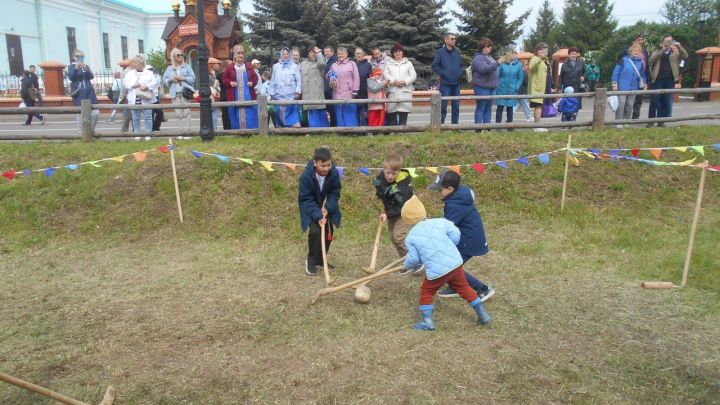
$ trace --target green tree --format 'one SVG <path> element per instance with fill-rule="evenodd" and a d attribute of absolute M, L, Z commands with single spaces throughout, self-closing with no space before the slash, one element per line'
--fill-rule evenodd
<path fill-rule="evenodd" d="M 166 51 L 165 48 L 156 50 L 152 49 L 146 54 L 147 64 L 151 65 L 155 71 L 162 76 L 164 73 L 167 67 Z"/>
<path fill-rule="evenodd" d="M 506 46 L 513 45 L 522 32 L 522 26 L 532 10 L 528 10 L 512 21 L 508 21 L 506 10 L 512 6 L 513 0 L 458 0 L 459 11 L 452 11 L 453 15 L 458 18 L 459 41 L 458 46 L 465 56 L 472 56 L 477 50 L 477 43 L 484 36 L 494 41 L 494 49 L 500 50 Z"/>
<path fill-rule="evenodd" d="M 714 20 L 717 16 L 717 8 L 720 2 L 716 0 L 666 0 L 661 9 L 661 13 L 668 21 L 671 25 L 694 25 L 697 21 L 698 16 L 702 12 L 710 13 L 710 18 Z"/>
<path fill-rule="evenodd" d="M 565 47 L 574 46 L 579 48 L 583 52 L 601 49 L 610 37 L 612 39 L 613 32 L 617 26 L 617 21 L 612 16 L 613 6 L 608 3 L 608 0 L 567 0 L 563 12 L 562 23 L 559 28 L 560 34 L 558 39 L 559 45 Z"/>
<path fill-rule="evenodd" d="M 334 30 L 327 40 L 327 43 L 331 45 L 345 47 L 352 53 L 351 47 L 360 46 L 365 47 L 363 40 L 367 38 L 365 31 L 366 27 L 357 0 L 332 0 L 332 23 Z"/>
<path fill-rule="evenodd" d="M 369 41 L 368 46 L 377 45 L 386 50 L 396 43 L 402 44 L 405 48 L 405 53 L 412 62 L 417 73 L 418 77 L 415 88 L 424 88 L 430 81 L 434 81 L 434 75 L 430 67 L 435 51 L 442 43 L 442 38 L 445 31 L 445 25 L 450 20 L 445 17 L 447 13 L 443 9 L 446 0 L 368 0 L 364 12 Z"/>
<path fill-rule="evenodd" d="M 528 37 L 524 41 L 523 46 L 526 51 L 533 52 L 535 45 L 541 42 L 544 42 L 549 44 L 551 50 L 558 50 L 557 42 L 559 23 L 553 7 L 551 5 L 549 0 L 544 0 L 544 1 L 538 13 L 535 26 L 530 32 Z"/>

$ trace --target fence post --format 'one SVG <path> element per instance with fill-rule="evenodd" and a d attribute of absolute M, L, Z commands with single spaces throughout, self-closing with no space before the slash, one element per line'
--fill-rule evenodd
<path fill-rule="evenodd" d="M 607 88 L 596 88 L 595 94 L 593 116 L 592 131 L 602 131 L 605 126 L 605 116 L 607 104 Z"/>
<path fill-rule="evenodd" d="M 93 138 L 92 113 L 92 102 L 88 99 L 82 99 L 81 102 L 81 130 L 82 140 L 85 142 L 91 142 L 95 139 Z"/>
<path fill-rule="evenodd" d="M 436 134 L 441 132 L 441 107 L 443 102 L 441 93 L 433 93 L 431 96 L 431 106 L 430 125 L 430 129 L 432 133 Z"/>
<path fill-rule="evenodd" d="M 258 107 L 258 118 L 259 120 L 258 125 L 258 129 L 259 135 L 264 135 L 264 136 L 268 135 L 269 130 L 268 127 L 268 107 L 267 100 L 266 96 L 261 95 L 257 97 Z"/>

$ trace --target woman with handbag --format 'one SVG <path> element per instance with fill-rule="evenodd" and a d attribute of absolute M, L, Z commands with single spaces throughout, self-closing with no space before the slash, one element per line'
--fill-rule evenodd
<path fill-rule="evenodd" d="M 84 55 L 82 51 L 76 50 L 73 54 L 74 61 L 68 66 L 67 76 L 70 81 L 70 94 L 72 98 L 74 106 L 80 106 L 82 100 L 89 100 L 93 104 L 98 104 L 96 93 L 91 81 L 94 77 L 91 68 L 84 63 Z M 91 122 L 93 133 L 95 129 L 99 115 L 99 110 L 92 110 L 91 117 Z M 79 113 L 76 120 L 78 132 L 81 130 L 81 121 Z"/>
<path fill-rule="evenodd" d="M 127 72 L 123 81 L 123 85 L 127 90 L 128 105 L 152 105 L 157 99 L 154 92 L 158 85 L 150 66 L 143 67 L 143 61 L 137 57 L 130 60 L 129 66 L 131 70 Z M 140 132 L 140 121 L 142 116 L 144 132 L 152 132 L 152 109 L 145 110 L 132 110 L 133 132 Z"/>
<path fill-rule="evenodd" d="M 184 62 L 184 55 L 177 47 L 171 50 L 171 60 L 172 64 L 166 69 L 163 78 L 163 82 L 168 88 L 168 93 L 174 104 L 184 104 L 188 103 L 192 100 L 194 92 L 195 75 L 190 65 Z M 191 110 L 188 108 L 184 109 L 175 109 L 180 128 L 184 127 L 189 131 L 191 127 Z"/>
<path fill-rule="evenodd" d="M 611 77 L 612 83 L 612 90 L 617 91 L 632 91 L 642 89 L 646 86 L 646 73 L 643 65 L 642 54 L 642 48 L 638 43 L 634 43 L 629 49 L 629 56 L 622 57 L 615 66 Z M 636 95 L 618 95 L 618 107 L 615 113 L 615 119 L 631 119 Z"/>
<path fill-rule="evenodd" d="M 540 42 L 535 47 L 535 55 L 531 58 L 528 68 L 528 95 L 532 96 L 537 95 L 551 94 L 552 72 L 548 59 L 548 43 Z M 530 106 L 533 110 L 534 122 L 539 123 L 543 114 L 544 105 L 552 106 L 551 99 L 546 103 L 543 98 L 530 98 Z M 535 128 L 534 132 L 547 132 L 547 128 Z"/>

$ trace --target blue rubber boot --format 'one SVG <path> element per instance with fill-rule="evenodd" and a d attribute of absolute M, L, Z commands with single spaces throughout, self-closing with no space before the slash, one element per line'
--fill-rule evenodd
<path fill-rule="evenodd" d="M 486 325 L 492 319 L 485 309 L 479 297 L 470 303 L 470 304 L 473 309 L 478 317 L 478 323 L 482 325 Z"/>
<path fill-rule="evenodd" d="M 435 330 L 435 325 L 432 317 L 433 315 L 433 305 L 421 305 L 418 307 L 421 313 L 421 320 L 413 325 L 413 329 L 423 331 L 430 331 Z"/>

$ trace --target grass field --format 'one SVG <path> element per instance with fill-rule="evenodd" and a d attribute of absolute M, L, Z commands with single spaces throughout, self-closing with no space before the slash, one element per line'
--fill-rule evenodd
<path fill-rule="evenodd" d="M 571 167 L 566 212 L 559 212 L 564 167 L 562 155 L 554 155 L 549 166 L 511 164 L 510 169 L 488 168 L 483 175 L 466 170 L 463 180 L 475 190 L 492 252 L 470 261 L 466 269 L 496 288 L 498 294 L 485 305 L 494 319 L 488 327 L 476 326 L 473 311 L 460 299 L 436 299 L 437 332 L 413 332 L 421 277 L 394 275 L 371 283 L 372 301 L 367 306 L 353 303 L 351 291 L 327 296 L 311 307 L 308 301 L 323 286 L 321 277 L 307 277 L 302 270 L 306 243 L 297 217 L 297 175 L 281 167 L 269 174 L 259 166 L 192 157 L 190 149 L 261 160 L 305 163 L 317 145 L 330 145 L 338 165 L 348 167 L 342 193 L 343 226 L 337 230 L 330 254 L 341 283 L 360 276 L 368 263 L 380 208 L 368 180 L 350 168 L 379 166 L 389 149 L 405 155 L 407 166 L 433 166 L 495 161 L 564 148 L 568 133 L 491 132 L 408 136 L 219 139 L 210 144 L 182 140 L 177 149 L 178 169 L 186 222 L 178 222 L 168 154 L 151 154 L 145 162 L 106 162 L 101 169 L 84 166 L 76 173 L 61 169 L 51 178 L 38 174 L 0 183 L 0 370 L 87 402 L 98 402 L 108 384 L 118 389 L 117 404 L 309 403 L 719 403 L 720 391 L 720 174 L 709 173 L 687 288 L 668 290 L 641 290 L 639 282 L 653 280 L 680 282 L 700 174 L 696 167 L 651 167 L 635 163 L 582 160 L 580 167 Z M 162 142 L 89 143 L 0 145 L 0 170 L 44 167 L 98 159 L 153 148 Z M 710 127 L 573 133 L 573 145 L 599 148 L 704 145 L 720 143 L 720 130 Z M 440 198 L 425 189 L 432 177 L 422 170 L 413 185 L 433 217 L 443 214 Z M 49 401 L 16 387 L 1 384 L 0 404 L 35 404 Z M 379 263 L 397 258 L 384 233 Z M 671 150 L 660 160 L 681 161 L 700 155 Z M 720 153 L 706 147 L 706 159 L 720 165 Z"/>

